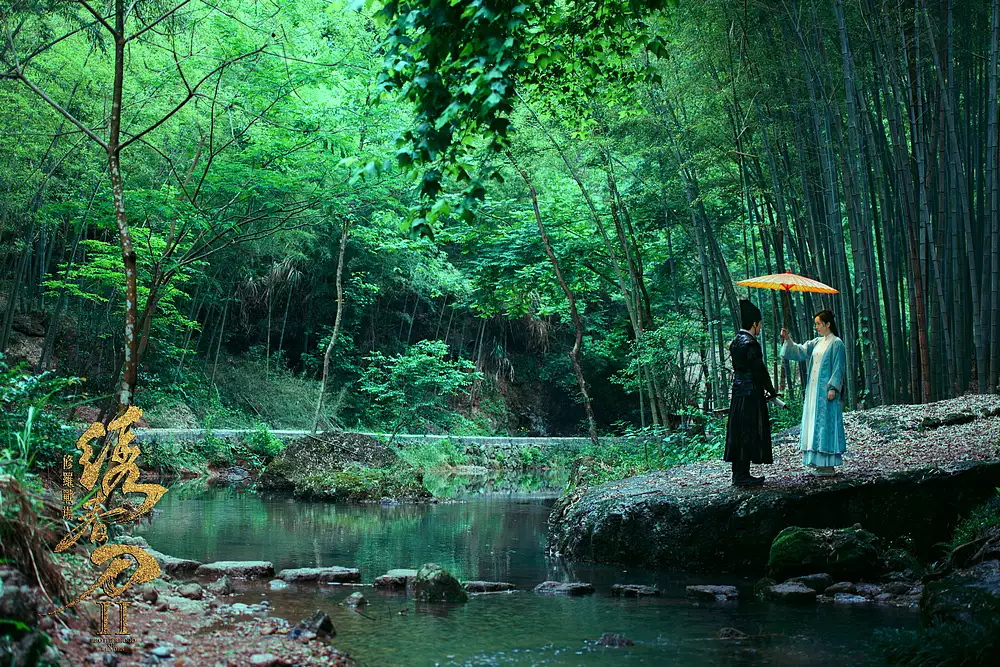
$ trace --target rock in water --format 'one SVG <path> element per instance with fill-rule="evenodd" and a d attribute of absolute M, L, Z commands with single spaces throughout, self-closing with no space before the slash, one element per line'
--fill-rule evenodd
<path fill-rule="evenodd" d="M 401 588 L 407 588 L 412 585 L 418 571 L 415 569 L 391 569 L 386 574 L 376 578 L 373 582 L 374 588 L 388 588 L 392 589 Z"/>
<path fill-rule="evenodd" d="M 829 574 L 823 573 L 814 574 L 797 577 L 788 580 L 783 583 L 796 583 L 801 584 L 819 593 L 823 593 L 828 588 L 834 584 L 834 580 Z"/>
<path fill-rule="evenodd" d="M 597 645 L 611 647 L 622 647 L 633 646 L 634 642 L 623 634 L 608 633 L 604 633 L 597 642 Z"/>
<path fill-rule="evenodd" d="M 822 529 L 791 526 L 781 531 L 775 538 L 771 547 L 768 565 L 771 575 L 779 579 L 823 570 L 837 576 L 869 578 L 880 570 L 880 551 L 878 537 L 856 524 L 850 528 L 838 529 Z"/>
<path fill-rule="evenodd" d="M 856 587 L 855 593 L 870 598 L 875 598 L 883 592 L 882 587 L 876 584 L 858 583 Z"/>
<path fill-rule="evenodd" d="M 235 578 L 261 578 L 274 576 L 274 568 L 272 563 L 264 561 L 219 561 L 202 565 L 194 572 L 198 576 L 220 576 L 226 574 Z"/>
<path fill-rule="evenodd" d="M 223 575 L 219 580 L 209 583 L 206 587 L 210 592 L 216 595 L 228 595 L 234 592 L 234 588 L 231 580 L 228 575 Z"/>
<path fill-rule="evenodd" d="M 201 600 L 203 597 L 203 588 L 197 583 L 191 583 L 181 586 L 178 592 L 183 597 L 193 600 Z"/>
<path fill-rule="evenodd" d="M 367 605 L 368 601 L 362 593 L 358 592 L 353 592 L 346 600 L 346 606 L 353 608 L 362 607 Z"/>
<path fill-rule="evenodd" d="M 466 591 L 470 593 L 481 593 L 504 592 L 516 590 L 516 587 L 512 584 L 504 582 L 472 581 L 468 581 L 463 584 Z"/>
<path fill-rule="evenodd" d="M 686 596 L 709 601 L 724 601 L 737 599 L 739 595 L 736 587 L 723 585 L 695 585 L 686 587 Z"/>
<path fill-rule="evenodd" d="M 611 589 L 612 594 L 616 596 L 627 597 L 661 596 L 661 591 L 657 588 L 645 585 L 625 584 L 614 584 Z"/>
<path fill-rule="evenodd" d="M 840 581 L 828 587 L 823 591 L 826 596 L 833 596 L 839 593 L 853 594 L 856 592 L 856 588 L 855 584 L 849 581 Z"/>
<path fill-rule="evenodd" d="M 178 558 L 165 554 L 147 547 L 145 549 L 158 563 L 162 571 L 168 574 L 176 576 L 182 576 L 196 571 L 203 564 L 195 560 Z"/>
<path fill-rule="evenodd" d="M 542 594 L 563 594 L 573 596 L 591 594 L 594 592 L 594 588 L 590 583 L 576 582 L 563 583 L 554 581 L 546 581 L 535 587 L 534 592 Z"/>
<path fill-rule="evenodd" d="M 319 568 L 306 568 L 284 569 L 277 574 L 277 578 L 288 583 L 318 582 L 323 583 L 343 583 L 360 581 L 360 570 L 356 568 L 349 568 L 336 566 Z"/>
<path fill-rule="evenodd" d="M 766 599 L 795 604 L 807 604 L 816 602 L 816 592 L 809 588 L 800 584 L 780 584 L 764 589 L 764 597 Z"/>
<path fill-rule="evenodd" d="M 422 566 L 415 577 L 413 586 L 416 599 L 431 602 L 468 602 L 468 595 L 456 578 L 437 564 L 429 563 Z"/>
<path fill-rule="evenodd" d="M 309 618 L 303 620 L 292 629 L 298 635 L 305 633 L 312 633 L 318 637 L 330 637 L 336 634 L 334 626 L 329 616 L 324 612 L 320 610 L 316 610 Z"/>

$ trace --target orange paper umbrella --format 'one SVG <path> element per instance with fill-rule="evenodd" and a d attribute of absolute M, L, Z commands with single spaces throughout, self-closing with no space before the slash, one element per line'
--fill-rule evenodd
<path fill-rule="evenodd" d="M 789 316 L 790 304 L 788 304 L 788 293 L 792 291 L 831 294 L 837 294 L 839 291 L 821 282 L 787 271 L 784 273 L 774 274 L 752 278 L 737 282 L 738 285 L 765 289 L 778 290 L 784 292 L 782 302 L 785 328 L 790 326 Z"/>
<path fill-rule="evenodd" d="M 737 282 L 738 285 L 758 288 L 788 291 L 809 292 L 829 294 L 838 294 L 838 290 L 818 281 L 786 271 L 785 273 L 774 274 L 757 277 Z"/>

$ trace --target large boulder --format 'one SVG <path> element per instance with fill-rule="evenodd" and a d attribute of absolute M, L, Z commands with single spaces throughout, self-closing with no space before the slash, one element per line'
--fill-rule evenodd
<path fill-rule="evenodd" d="M 416 599 L 429 602 L 468 602 L 468 595 L 458 580 L 449 572 L 435 563 L 429 563 L 422 566 L 418 571 L 413 584 L 414 595 Z"/>
<path fill-rule="evenodd" d="M 803 469 L 797 439 L 789 432 L 774 437 L 774 464 L 766 469 L 767 481 L 761 488 L 733 488 L 728 463 L 717 461 L 688 464 L 590 487 L 579 486 L 556 501 L 549 518 L 548 552 L 552 557 L 690 571 L 758 571 L 767 561 L 773 539 L 788 526 L 831 528 L 859 524 L 889 542 L 912 535 L 911 552 L 920 559 L 932 558 L 937 544 L 950 539 L 956 516 L 965 515 L 994 495 L 1000 483 L 1000 451 L 994 439 L 977 436 L 1000 426 L 1000 396 L 963 396 L 934 404 L 889 406 L 844 414 L 850 456 L 836 478 L 814 478 Z"/>
<path fill-rule="evenodd" d="M 377 439 L 363 434 L 334 431 L 327 431 L 315 436 L 307 436 L 293 442 L 268 464 L 258 480 L 258 487 L 264 489 L 293 489 L 308 477 L 327 476 L 341 471 L 350 464 L 359 464 L 366 467 L 383 468 L 390 466 L 399 459 L 395 451 Z"/>
<path fill-rule="evenodd" d="M 966 569 L 956 571 L 945 577 L 925 584 L 919 603 L 922 623 L 927 626 L 936 621 L 986 624 L 1000 621 L 1000 561 L 993 560 L 983 562 Z"/>
<path fill-rule="evenodd" d="M 879 539 L 873 534 L 856 524 L 850 528 L 838 529 L 821 529 L 792 526 L 780 531 L 771 545 L 768 567 L 770 575 L 777 579 L 809 574 L 820 571 L 845 578 L 869 578 L 877 574 L 881 568 Z"/>

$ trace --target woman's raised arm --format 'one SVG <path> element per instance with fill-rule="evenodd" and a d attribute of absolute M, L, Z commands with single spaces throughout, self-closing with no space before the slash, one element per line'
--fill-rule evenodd
<path fill-rule="evenodd" d="M 809 343 L 803 344 L 797 344 L 789 338 L 787 338 L 780 349 L 780 356 L 784 359 L 795 361 L 804 361 L 808 359 L 810 354 Z"/>

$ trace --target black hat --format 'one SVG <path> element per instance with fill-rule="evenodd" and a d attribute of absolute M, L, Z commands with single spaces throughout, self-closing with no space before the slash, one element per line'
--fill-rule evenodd
<path fill-rule="evenodd" d="M 762 320 L 761 311 L 752 303 L 748 300 L 742 298 L 740 301 L 740 310 L 741 326 L 746 329 L 749 329 L 755 323 Z"/>

